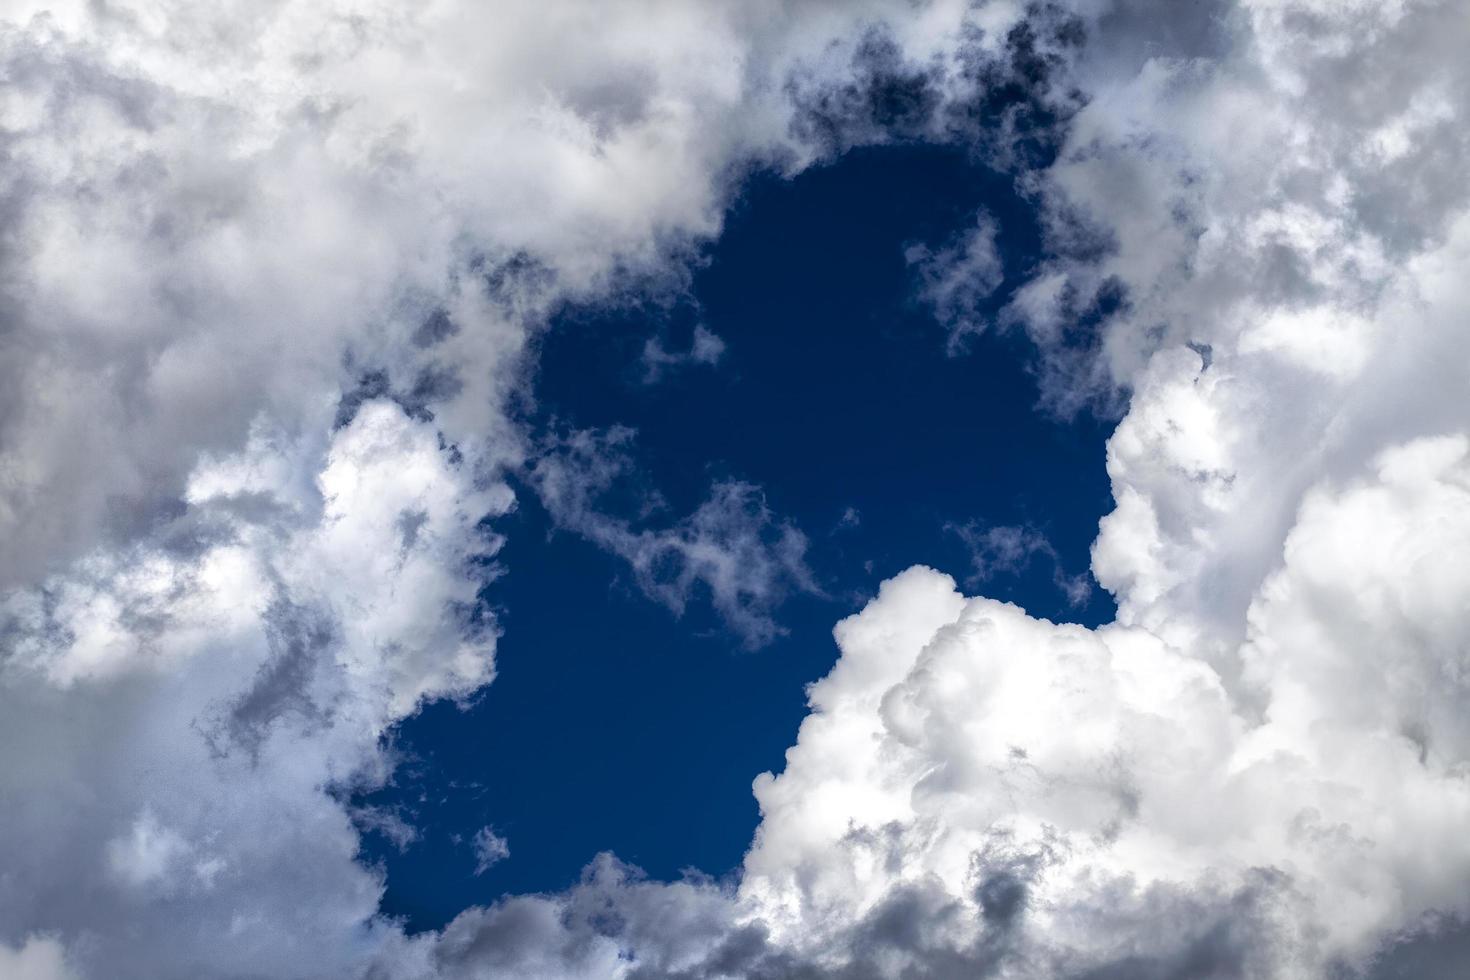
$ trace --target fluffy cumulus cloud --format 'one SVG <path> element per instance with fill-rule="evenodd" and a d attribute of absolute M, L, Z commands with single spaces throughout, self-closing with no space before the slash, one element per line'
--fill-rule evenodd
<path fill-rule="evenodd" d="M 945 977 L 1206 977 L 1453 976 L 1470 872 L 1466 649 L 1470 649 L 1470 286 L 1470 191 L 1464 178 L 1470 25 L 1456 2 L 1074 0 L 1071 4 L 861 3 L 26 3 L 0 19 L 0 304 L 0 973 L 26 978 Z M 493 679 L 496 627 L 478 597 L 497 572 L 495 519 L 514 505 L 506 474 L 521 472 L 558 522 L 627 560 L 643 590 L 676 610 L 700 590 L 748 641 L 769 639 L 780 594 L 813 588 L 800 537 L 747 484 L 721 483 L 692 515 L 652 524 L 602 510 L 598 499 L 626 465 L 616 432 L 533 440 L 507 410 L 553 305 L 678 279 L 747 167 L 797 168 L 862 142 L 957 140 L 1014 177 L 1042 218 L 1044 254 L 991 325 L 1030 336 L 1049 409 L 1120 411 L 1107 453 L 1116 504 L 1099 529 L 1092 571 L 1118 601 L 1118 621 L 1096 630 L 1047 623 L 916 567 L 836 629 L 841 659 L 819 684 L 783 772 L 755 780 L 762 819 L 738 878 L 657 883 L 605 856 L 564 894 L 511 897 L 412 938 L 377 912 L 383 878 L 355 860 L 363 815 L 341 801 L 392 772 L 379 737 L 429 698 L 465 698 Z M 922 298 L 961 340 L 1001 274 L 984 221 L 973 234 L 919 256 Z M 481 862 L 508 850 L 487 827 Z"/>
<path fill-rule="evenodd" d="M 332 788 L 377 782 L 385 772 L 376 736 L 424 697 L 466 695 L 493 676 L 494 625 L 476 617 L 476 567 L 490 560 L 497 543 L 478 527 L 481 516 L 507 507 L 504 487 L 477 488 L 429 429 L 390 403 L 372 402 L 322 447 L 322 469 L 303 485 L 279 457 L 274 434 L 257 428 L 240 454 L 201 461 L 186 489 L 182 513 L 157 534 L 122 551 L 98 553 L 7 598 L 3 726 L 6 812 L 0 921 L 17 935 L 52 934 L 81 976 L 230 974 L 230 963 L 249 963 L 259 975 L 331 975 L 352 970 L 364 947 L 392 941 L 373 921 L 381 882 L 354 862 L 357 833 Z"/>

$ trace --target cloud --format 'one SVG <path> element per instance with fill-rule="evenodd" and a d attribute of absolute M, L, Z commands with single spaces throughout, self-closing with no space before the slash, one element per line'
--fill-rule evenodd
<path fill-rule="evenodd" d="M 479 520 L 510 505 L 504 485 L 480 485 L 425 424 L 382 401 L 364 404 L 350 424 L 332 434 L 310 482 L 284 462 L 298 450 L 264 427 L 238 455 L 202 460 L 189 482 L 184 509 L 150 541 L 123 555 L 98 553 L 73 572 L 7 596 L 1 618 L 7 641 L 3 715 L 7 824 L 0 917 L 8 930 L 66 935 L 70 962 L 79 976 L 230 975 L 244 959 L 267 976 L 351 974 L 373 949 L 399 943 L 392 928 L 372 924 L 382 882 L 355 861 L 357 834 L 333 788 L 377 785 L 389 769 L 377 735 L 429 698 L 465 696 L 493 677 L 494 625 L 471 612 L 498 542 L 479 529 Z M 399 519 L 405 511 L 422 515 L 415 539 L 406 542 Z M 182 940 L 189 935 L 210 938 L 203 948 Z"/>
<path fill-rule="evenodd" d="M 33 936 L 28 938 L 15 949 L 0 943 L 0 973 L 14 980 L 73 980 L 74 975 L 67 969 L 63 946 L 55 938 Z"/>
<path fill-rule="evenodd" d="M 556 439 L 533 462 L 527 476 L 556 525 L 580 535 L 629 563 L 640 589 L 681 616 L 697 587 L 704 589 L 716 611 L 749 647 L 761 647 L 785 631 L 775 620 L 776 609 L 793 592 L 821 593 L 805 559 L 807 539 L 793 524 L 775 518 L 758 486 L 730 479 L 713 483 L 708 497 L 689 515 L 661 527 L 644 526 L 665 507 L 657 493 L 636 493 L 631 507 L 642 519 L 634 521 L 607 506 L 627 485 L 636 469 L 628 448 L 635 434 L 624 427 L 606 431 L 578 430 Z"/>
<path fill-rule="evenodd" d="M 962 353 L 972 337 L 984 332 L 990 324 L 981 316 L 979 307 L 1002 283 L 1004 276 L 1003 262 L 996 245 L 998 226 L 988 215 L 981 214 L 975 225 L 936 251 L 921 243 L 908 246 L 904 254 L 905 260 L 914 270 L 919 283 L 917 293 L 919 300 L 929 307 L 948 335 L 946 350 L 951 355 Z"/>
<path fill-rule="evenodd" d="M 1350 976 L 1454 957 L 1470 868 L 1463 712 L 1470 539 L 1467 307 L 1466 21 L 1455 3 L 1080 3 L 667 4 L 340 5 L 12 5 L 0 34 L 4 332 L 0 336 L 0 809 L 0 969 L 40 977 L 453 977 Z M 671 276 L 715 233 L 737 175 L 754 164 L 790 172 L 864 142 L 951 140 L 1013 176 L 1044 219 L 1044 252 L 1000 317 L 1032 338 L 1048 407 L 1118 411 L 1107 462 L 1116 500 L 1093 549 L 1093 573 L 1118 599 L 1118 621 L 1096 630 L 1049 623 L 913 568 L 837 629 L 841 659 L 810 691 L 811 710 L 781 772 L 756 779 L 761 822 L 737 880 L 652 882 L 606 856 L 564 894 L 509 897 L 417 937 L 377 915 L 382 875 L 357 863 L 358 831 L 340 790 L 381 784 L 393 767 L 380 736 L 431 698 L 466 698 L 493 678 L 496 628 L 479 597 L 496 572 L 494 521 L 514 504 L 506 480 L 537 448 L 508 411 L 554 304 Z M 526 470 L 554 518 L 628 561 L 641 588 L 677 611 L 699 590 L 749 643 L 770 639 L 782 595 L 811 587 L 800 532 L 775 517 L 754 485 L 720 482 L 692 513 L 660 524 L 598 501 L 630 465 L 617 431 L 567 436 Z M 952 269 L 983 256 L 982 237 L 954 245 Z"/>
<path fill-rule="evenodd" d="M 654 337 L 646 340 L 641 356 L 644 373 L 643 379 L 645 384 L 654 384 L 668 372 L 686 365 L 699 365 L 712 366 L 718 363 L 723 356 L 726 348 L 725 342 L 702 325 L 696 325 L 689 351 L 680 352 L 666 350 L 661 339 Z"/>
<path fill-rule="evenodd" d="M 396 808 L 374 807 L 369 806 L 352 808 L 349 812 L 355 826 L 363 831 L 369 831 L 380 835 L 394 845 L 400 853 L 420 839 L 420 832 L 405 819 L 403 814 Z"/>
<path fill-rule="evenodd" d="M 1085 603 L 1091 595 L 1092 586 L 1087 574 L 1069 575 L 1062 564 L 1059 554 L 1044 534 L 1032 527 L 1015 525 L 996 525 L 983 528 L 973 521 L 963 525 L 947 524 L 945 530 L 958 536 L 969 550 L 972 573 L 966 583 L 973 587 L 989 581 L 996 575 L 1016 575 L 1025 570 L 1037 555 L 1046 558 L 1052 565 L 1054 583 L 1073 606 Z"/>
<path fill-rule="evenodd" d="M 510 857 L 510 848 L 505 838 L 497 834 L 493 828 L 486 826 L 475 832 L 471 842 L 476 857 L 475 870 L 476 875 L 484 874 L 491 866 Z"/>

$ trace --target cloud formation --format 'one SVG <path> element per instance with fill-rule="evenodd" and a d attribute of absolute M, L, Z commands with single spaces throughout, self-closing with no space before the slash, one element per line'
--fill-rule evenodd
<path fill-rule="evenodd" d="M 667 506 L 657 492 L 628 486 L 637 470 L 630 448 L 636 433 L 624 427 L 603 432 L 579 430 L 554 440 L 532 461 L 527 478 L 557 527 L 573 531 L 627 562 L 641 591 L 680 616 L 699 587 L 725 622 L 750 648 L 760 647 L 784 632 L 775 619 L 776 608 L 793 592 L 821 592 L 805 560 L 807 538 L 798 528 L 775 517 L 757 486 L 738 480 L 714 482 L 707 497 L 691 514 L 659 527 L 655 520 Z M 619 491 L 634 498 L 622 507 L 604 507 L 604 500 L 615 499 Z M 621 509 L 634 509 L 642 519 L 634 521 L 617 515 Z"/>
<path fill-rule="evenodd" d="M 946 531 L 955 534 L 969 549 L 972 573 L 966 580 L 967 586 L 976 587 L 991 580 L 997 574 L 1015 575 L 1025 570 L 1038 555 L 1051 563 L 1053 582 L 1073 606 L 1085 603 L 1091 594 L 1092 586 L 1087 576 L 1068 574 L 1056 549 L 1043 533 L 1033 527 L 1020 525 L 995 525 L 983 527 L 975 521 L 960 525 L 946 524 Z"/>
<path fill-rule="evenodd" d="M 964 352 L 971 338 L 982 333 L 990 326 L 980 315 L 978 306 L 1000 286 L 1004 278 L 1003 262 L 996 243 L 999 226 L 987 215 L 981 214 L 974 227 L 936 250 L 921 243 L 905 248 L 904 259 L 915 271 L 919 283 L 918 296 L 948 332 L 946 350 L 952 355 Z"/>
<path fill-rule="evenodd" d="M 1447 963 L 1468 908 L 1466 652 L 1470 647 L 1470 333 L 1466 19 L 1454 2 L 992 3 L 642 3 L 622 4 L 131 4 L 11 5 L 2 24 L 0 405 L 0 972 L 27 978 L 172 977 L 1327 977 Z M 1043 216 L 1045 255 L 1000 319 L 1032 338 L 1049 408 L 1119 410 L 1107 457 L 1116 500 L 1093 548 L 1093 573 L 1118 600 L 1118 621 L 1096 630 L 1048 623 L 917 567 L 836 630 L 841 659 L 820 683 L 783 771 L 755 780 L 762 818 L 738 881 L 651 882 L 605 855 L 565 894 L 510 897 L 417 937 L 378 915 L 382 876 L 357 862 L 358 824 L 341 791 L 382 784 L 393 764 L 379 737 L 429 698 L 466 698 L 493 678 L 496 628 L 479 598 L 496 573 L 494 521 L 514 504 L 504 475 L 523 466 L 555 519 L 629 561 L 643 590 L 678 611 L 697 585 L 747 641 L 769 639 L 780 591 L 811 587 L 800 537 L 745 483 L 721 483 L 690 516 L 650 529 L 595 505 L 620 466 L 616 434 L 575 433 L 542 455 L 508 413 L 548 309 L 671 276 L 713 234 L 742 167 L 797 168 L 855 145 L 896 140 L 955 140 L 1014 176 Z M 933 258 L 928 297 L 952 338 L 991 278 L 982 232 Z"/>
<path fill-rule="evenodd" d="M 495 832 L 493 828 L 486 826 L 476 832 L 471 842 L 475 857 L 475 874 L 482 874 L 495 864 L 510 857 L 510 848 L 507 840 Z"/>
<path fill-rule="evenodd" d="M 712 366 L 718 363 L 725 353 L 726 343 L 703 325 L 695 325 L 689 350 L 685 351 L 670 350 L 665 347 L 662 338 L 652 336 L 645 343 L 641 356 L 644 371 L 643 380 L 646 384 L 656 383 L 669 371 L 688 365 Z"/>

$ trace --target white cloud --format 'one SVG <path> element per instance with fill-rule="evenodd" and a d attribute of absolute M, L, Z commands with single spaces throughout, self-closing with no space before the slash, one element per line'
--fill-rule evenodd
<path fill-rule="evenodd" d="M 12 980 L 73 980 L 74 976 L 66 966 L 64 948 L 55 938 L 34 936 L 28 938 L 15 949 L 0 942 L 0 973 Z"/>
<path fill-rule="evenodd" d="M 486 826 L 476 832 L 471 841 L 475 856 L 475 875 L 482 875 L 493 865 L 510 857 L 510 849 L 507 840 L 496 833 L 492 827 Z"/>
<path fill-rule="evenodd" d="M 0 843 L 0 921 L 10 930 L 64 935 L 79 976 L 229 975 L 243 959 L 271 976 L 341 975 L 402 943 L 392 928 L 372 922 L 382 882 L 355 862 L 357 834 L 333 787 L 375 786 L 389 770 L 377 736 L 428 698 L 467 695 L 493 676 L 494 625 L 470 613 L 497 542 L 476 529 L 480 517 L 502 512 L 510 500 L 504 485 L 477 486 L 465 463 L 453 459 L 429 426 L 380 401 L 367 403 L 324 449 L 312 484 L 290 468 L 265 464 L 295 455 L 262 429 L 240 455 L 200 462 L 187 507 L 134 554 L 103 557 L 7 598 L 5 630 L 10 651 L 0 705 L 8 835 Z M 154 600 L 106 619 L 113 652 L 103 669 L 71 639 L 95 628 L 93 605 L 55 601 L 80 589 L 89 596 L 127 595 L 136 564 L 161 564 L 174 585 L 149 591 Z M 419 515 L 410 538 L 400 517 Z"/>
<path fill-rule="evenodd" d="M 158 824 L 150 812 L 145 811 L 135 822 L 128 833 L 109 842 L 107 848 L 109 869 L 122 882 L 136 888 L 165 883 L 190 850 L 189 845 L 175 832 Z"/>

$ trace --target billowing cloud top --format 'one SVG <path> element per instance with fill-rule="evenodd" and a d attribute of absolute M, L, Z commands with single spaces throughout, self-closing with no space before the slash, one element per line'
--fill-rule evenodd
<path fill-rule="evenodd" d="M 9 2 L 0 27 L 0 976 L 25 978 L 918 977 L 1348 977 L 1390 972 L 1407 936 L 1452 977 L 1454 948 L 1433 936 L 1470 915 L 1470 407 L 1470 184 L 1466 179 L 1470 20 L 1454 0 L 1083 0 L 1043 5 L 947 0 L 428 2 Z M 842 657 L 819 684 L 783 772 L 754 780 L 762 818 L 737 881 L 650 882 L 606 855 L 566 894 L 512 897 L 414 937 L 378 913 L 382 877 L 362 864 L 346 791 L 381 784 L 393 767 L 379 737 L 429 699 L 467 697 L 493 680 L 497 625 L 477 597 L 494 569 L 513 470 L 546 499 L 553 518 L 631 563 L 646 592 L 677 610 L 697 584 L 747 642 L 771 637 L 779 594 L 817 587 L 804 563 L 805 540 L 744 483 L 717 484 L 700 510 L 666 528 L 638 529 L 597 509 L 622 435 L 572 432 L 547 450 L 511 412 L 555 304 L 677 285 L 752 168 L 791 173 L 857 145 L 894 140 L 957 142 L 1013 176 L 1043 219 L 1045 259 L 992 324 L 973 312 L 1002 276 L 989 217 L 956 243 L 912 253 L 921 293 L 956 344 L 985 329 L 1021 330 L 1033 341 L 1050 409 L 1121 411 L 1107 454 L 1115 501 L 1093 546 L 1093 573 L 1118 600 L 1118 621 L 1096 630 L 1051 624 L 914 567 L 835 631 Z M 475 845 L 485 867 L 514 846 L 487 827 Z M 719 360 L 713 334 L 687 360 Z M 685 359 L 657 348 L 650 372 Z"/>

